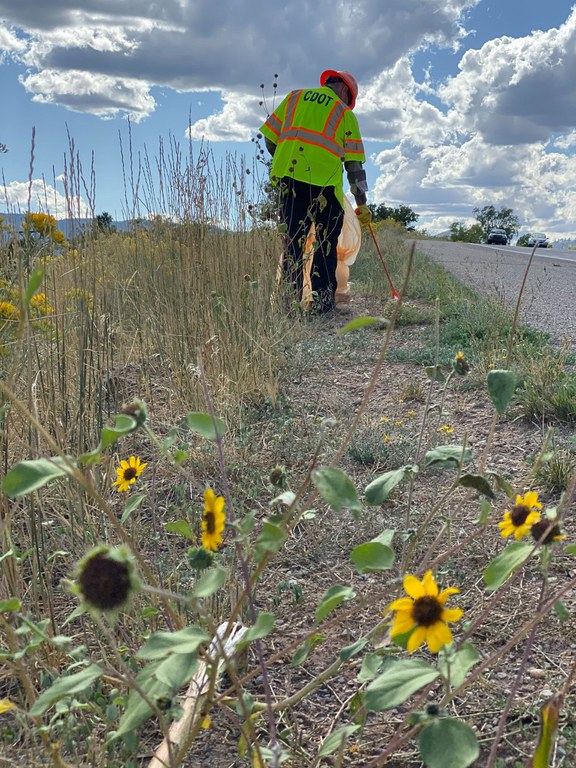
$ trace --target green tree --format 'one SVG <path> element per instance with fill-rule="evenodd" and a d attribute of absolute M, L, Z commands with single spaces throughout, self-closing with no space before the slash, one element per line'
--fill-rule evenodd
<path fill-rule="evenodd" d="M 485 240 L 483 227 L 478 223 L 473 224 L 469 227 L 466 227 L 461 221 L 454 221 L 450 226 L 450 239 L 454 241 L 474 243 L 481 243 Z"/>
<path fill-rule="evenodd" d="M 383 221 L 387 219 L 391 219 L 401 224 L 408 230 L 412 230 L 419 217 L 409 206 L 402 205 L 395 208 L 381 204 L 377 206 L 369 203 L 368 207 L 372 214 L 372 218 L 374 222 Z"/>
<path fill-rule="evenodd" d="M 95 225 L 95 229 L 99 232 L 108 234 L 117 230 L 113 225 L 113 220 L 111 215 L 107 212 L 103 212 L 102 214 L 98 214 L 95 219 L 94 223 Z"/>
<path fill-rule="evenodd" d="M 511 208 L 504 207 L 498 210 L 492 205 L 482 207 L 481 209 L 476 206 L 473 210 L 476 219 L 482 227 L 485 240 L 490 232 L 493 228 L 500 228 L 504 229 L 510 242 L 519 229 L 519 221 Z"/>
<path fill-rule="evenodd" d="M 525 233 L 525 234 L 518 238 L 517 242 L 516 243 L 517 246 L 524 246 L 524 247 L 528 246 L 528 242 L 530 235 L 529 233 Z"/>

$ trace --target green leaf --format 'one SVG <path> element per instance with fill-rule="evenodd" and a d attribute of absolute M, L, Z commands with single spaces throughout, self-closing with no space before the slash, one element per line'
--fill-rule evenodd
<path fill-rule="evenodd" d="M 507 498 L 513 499 L 515 495 L 515 491 L 513 486 L 509 480 L 502 476 L 497 473 L 490 473 L 494 479 L 497 490 L 501 491 L 506 494 Z"/>
<path fill-rule="evenodd" d="M 262 528 L 256 540 L 255 547 L 255 559 L 259 561 L 266 552 L 276 552 L 280 550 L 287 537 L 286 531 L 278 525 L 267 519 L 265 519 L 262 524 Z"/>
<path fill-rule="evenodd" d="M 271 632 L 274 626 L 275 616 L 271 613 L 259 612 L 255 624 L 247 630 L 241 641 L 237 643 L 236 648 L 240 649 L 246 646 L 252 641 L 263 638 Z"/>
<path fill-rule="evenodd" d="M 10 598 L 5 600 L 0 600 L 0 614 L 20 610 L 21 605 L 20 601 L 16 598 Z"/>
<path fill-rule="evenodd" d="M 359 573 L 364 573 L 381 570 L 385 570 L 391 568 L 394 562 L 395 554 L 393 549 L 389 545 L 394 535 L 394 530 L 386 530 L 377 537 L 366 543 L 359 545 L 352 550 L 351 555 L 351 559 Z"/>
<path fill-rule="evenodd" d="M 497 590 L 529 557 L 533 549 L 533 544 L 518 542 L 513 542 L 508 545 L 502 553 L 492 560 L 484 573 L 484 580 L 488 590 L 493 591 Z"/>
<path fill-rule="evenodd" d="M 386 501 L 394 488 L 405 478 L 407 474 L 416 474 L 418 471 L 418 465 L 406 465 L 398 469 L 386 472 L 369 483 L 364 492 L 367 504 L 372 506 L 376 506 Z"/>
<path fill-rule="evenodd" d="M 33 704 L 29 712 L 30 716 L 34 717 L 42 715 L 48 708 L 58 701 L 68 696 L 81 693 L 87 689 L 102 673 L 102 669 L 97 664 L 92 664 L 73 674 L 58 678 L 48 689 L 42 692 Z"/>
<path fill-rule="evenodd" d="M 485 525 L 488 521 L 492 510 L 492 506 L 486 498 L 482 498 L 480 501 L 480 514 L 478 519 L 476 522 L 481 525 Z"/>
<path fill-rule="evenodd" d="M 214 441 L 223 436 L 226 431 L 226 426 L 224 421 L 216 416 L 213 420 L 209 414 L 196 412 L 190 412 L 187 416 L 187 422 L 189 429 L 199 434 L 206 439 Z"/>
<path fill-rule="evenodd" d="M 469 447 L 464 450 L 462 446 L 450 445 L 443 445 L 429 451 L 425 455 L 425 465 L 428 466 L 444 468 L 455 468 L 472 460 L 472 451 Z"/>
<path fill-rule="evenodd" d="M 40 287 L 44 276 L 44 269 L 40 268 L 32 273 L 25 291 L 24 300 L 27 307 L 29 305 L 34 295 Z"/>
<path fill-rule="evenodd" d="M 191 528 L 190 523 L 184 519 L 172 521 L 165 524 L 166 533 L 171 533 L 179 535 L 190 540 L 194 540 L 196 538 L 194 533 Z"/>
<path fill-rule="evenodd" d="M 352 320 L 345 324 L 338 332 L 340 336 L 353 331 L 369 327 L 375 327 L 379 330 L 385 328 L 389 325 L 389 320 L 382 317 L 365 317 L 359 317 Z"/>
<path fill-rule="evenodd" d="M 430 380 L 440 383 L 444 383 L 446 380 L 446 378 L 443 371 L 443 367 L 440 365 L 433 366 L 429 366 L 425 367 L 426 374 Z"/>
<path fill-rule="evenodd" d="M 312 472 L 312 480 L 320 495 L 337 513 L 344 509 L 349 509 L 354 512 L 361 513 L 362 509 L 356 488 L 349 477 L 340 469 L 333 467 L 329 467 L 316 470 Z"/>
<path fill-rule="evenodd" d="M 71 474 L 73 470 L 73 460 L 55 456 L 55 457 L 21 461 L 14 466 L 5 476 L 0 487 L 5 494 L 11 498 L 24 495 L 40 488 L 52 480 Z"/>
<path fill-rule="evenodd" d="M 165 658 L 170 653 L 174 653 L 187 654 L 196 652 L 201 644 L 207 642 L 210 638 L 199 628 L 195 626 L 189 626 L 175 632 L 159 631 L 154 633 L 149 637 L 141 648 L 137 651 L 136 656 L 141 659 L 149 660 L 153 660 Z"/>
<path fill-rule="evenodd" d="M 121 717 L 117 731 L 110 733 L 108 738 L 111 742 L 118 739 L 134 730 L 151 716 L 153 711 L 146 702 L 135 689 L 131 689 L 128 698 L 125 711 Z M 144 667 L 136 676 L 136 681 L 139 687 L 152 702 L 162 697 L 171 697 L 174 692 L 172 687 L 156 677 L 156 672 L 163 662 L 159 661 Z"/>
<path fill-rule="evenodd" d="M 566 554 L 567 553 L 576 556 L 576 544 L 570 544 L 565 547 Z"/>
<path fill-rule="evenodd" d="M 318 645 L 325 641 L 326 635 L 320 633 L 316 633 L 305 640 L 303 644 L 297 649 L 291 661 L 291 666 L 298 666 L 304 663 L 313 649 Z"/>
<path fill-rule="evenodd" d="M 473 730 L 467 724 L 462 721 L 451 718 L 439 718 L 431 721 L 422 729 L 419 739 L 420 754 L 423 761 L 428 768 L 466 768 L 476 761 L 480 753 L 478 742 Z"/>
<path fill-rule="evenodd" d="M 331 733 L 323 742 L 319 752 L 319 756 L 326 756 L 331 754 L 339 749 L 344 741 L 352 734 L 359 730 L 363 726 L 359 725 L 349 725 L 340 727 Z"/>
<path fill-rule="evenodd" d="M 365 682 L 373 679 L 379 674 L 383 661 L 381 656 L 376 653 L 368 653 L 363 659 L 360 671 L 357 676 L 357 680 L 360 682 Z"/>
<path fill-rule="evenodd" d="M 488 373 L 487 382 L 488 394 L 497 411 L 501 415 L 504 413 L 514 394 L 519 380 L 513 371 L 505 370 L 493 370 Z"/>
<path fill-rule="evenodd" d="M 390 660 L 384 667 L 381 674 L 366 687 L 365 698 L 366 708 L 370 711 L 382 711 L 393 708 L 401 704 L 417 691 L 434 681 L 440 676 L 439 670 L 422 661 L 414 660 L 408 660 L 398 661 Z"/>
<path fill-rule="evenodd" d="M 368 638 L 361 638 L 353 643 L 341 649 L 340 654 L 340 659 L 344 662 L 348 662 L 351 658 L 359 653 L 365 646 L 368 642 Z"/>
<path fill-rule="evenodd" d="M 216 567 L 205 573 L 196 583 L 192 594 L 196 598 L 205 598 L 210 596 L 219 590 L 225 583 L 227 576 L 227 569 L 220 567 Z"/>
<path fill-rule="evenodd" d="M 154 675 L 158 680 L 166 685 L 173 691 L 177 691 L 191 680 L 199 665 L 196 653 L 181 654 L 179 653 L 172 653 L 155 667 Z"/>
<path fill-rule="evenodd" d="M 100 460 L 102 453 L 109 447 L 122 437 L 135 431 L 138 427 L 138 423 L 136 419 L 127 414 L 117 414 L 115 418 L 114 426 L 105 426 L 101 431 L 100 442 L 96 449 L 90 452 L 80 455 L 78 459 L 79 463 L 86 465 L 90 465 L 96 463 Z"/>
<path fill-rule="evenodd" d="M 456 652 L 451 654 L 449 658 L 450 684 L 454 688 L 460 686 L 464 681 L 468 672 L 479 661 L 480 657 L 476 647 L 470 642 L 465 642 Z M 438 667 L 445 678 L 448 679 L 448 663 L 445 657 L 441 655 L 438 660 Z"/>
<path fill-rule="evenodd" d="M 467 488 L 473 488 L 483 495 L 494 500 L 495 495 L 487 479 L 481 475 L 468 473 L 463 475 L 458 479 L 458 484 Z"/>
<path fill-rule="evenodd" d="M 567 622 L 570 618 L 570 612 L 566 606 L 561 600 L 557 600 L 554 605 L 554 611 L 556 615 L 561 622 Z"/>
<path fill-rule="evenodd" d="M 552 752 L 557 736 L 562 697 L 559 695 L 551 697 L 541 708 L 540 715 L 540 734 L 538 744 L 532 759 L 527 765 L 531 768 L 548 768 L 550 764 L 550 760 Z"/>
<path fill-rule="evenodd" d="M 139 507 L 143 500 L 147 497 L 147 493 L 140 493 L 133 496 L 129 497 L 125 505 L 123 513 L 119 522 L 123 523 L 127 520 L 134 511 Z"/>
<path fill-rule="evenodd" d="M 315 618 L 316 623 L 320 623 L 330 612 L 343 602 L 354 598 L 356 594 L 351 587 L 339 585 L 335 585 L 326 591 L 321 600 L 316 611 Z"/>

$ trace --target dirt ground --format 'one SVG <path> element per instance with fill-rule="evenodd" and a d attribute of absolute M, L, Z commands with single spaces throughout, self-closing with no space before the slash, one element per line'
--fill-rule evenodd
<path fill-rule="evenodd" d="M 495 599 L 486 591 L 482 576 L 487 565 L 505 546 L 497 525 L 510 501 L 498 490 L 486 527 L 479 525 L 480 499 L 477 492 L 460 487 L 448 494 L 456 470 L 426 468 L 423 458 L 426 451 L 441 444 L 467 445 L 474 454 L 468 471 L 499 475 L 510 483 L 516 494 L 536 489 L 544 506 L 554 506 L 560 500 L 529 480 L 532 465 L 543 444 L 545 426 L 524 421 L 512 405 L 493 427 L 494 410 L 474 366 L 468 378 L 455 377 L 445 391 L 438 382 L 431 383 L 423 365 L 395 361 L 429 343 L 431 326 L 400 326 L 394 329 L 382 365 L 378 366 L 387 331 L 375 325 L 339 337 L 338 333 L 350 318 L 308 322 L 287 365 L 277 401 L 247 408 L 245 423 L 238 427 L 228 461 L 238 516 L 255 509 L 257 522 L 274 513 L 269 504 L 279 492 L 268 480 L 275 465 L 284 465 L 289 488 L 296 492 L 307 478 L 313 455 L 315 467 L 331 466 L 360 409 L 362 414 L 338 464 L 353 480 L 364 508 L 358 520 L 349 511 L 334 512 L 317 496 L 305 494 L 305 502 L 313 513 L 302 519 L 263 574 L 255 595 L 257 610 L 275 613 L 275 629 L 263 642 L 273 703 L 295 695 L 337 660 L 342 649 L 363 638 L 383 621 L 383 631 L 294 705 L 275 713 L 276 730 L 292 758 L 283 765 L 298 768 L 332 765 L 401 768 L 420 766 L 417 741 L 408 739 L 384 762 L 379 758 L 391 740 L 408 732 L 407 715 L 415 708 L 441 701 L 441 683 L 432 684 L 423 701 L 417 695 L 394 710 L 367 715 L 363 729 L 350 736 L 340 757 L 317 758 L 318 745 L 336 728 L 354 723 L 366 682 L 357 681 L 363 656 L 376 649 L 406 655 L 391 645 L 387 633 L 387 605 L 402 593 L 402 576 L 407 572 L 420 576 L 431 566 L 441 587 L 458 587 L 461 593 L 450 598 L 450 606 L 464 609 L 464 618 L 452 627 L 456 644 L 466 638 L 476 646 L 481 662 L 500 649 L 535 612 L 543 578 L 535 557 L 525 566 L 519 579 Z M 515 688 L 499 750 L 497 768 L 524 768 L 538 739 L 540 706 L 563 687 L 576 661 L 575 591 L 570 589 L 561 599 L 570 616 L 562 622 L 553 612 L 540 624 L 528 657 L 523 661 L 524 639 L 487 670 L 450 705 L 449 713 L 466 721 L 474 729 L 482 748 L 477 768 L 484 766 L 510 691 Z M 242 720 L 232 705 L 213 709 L 210 727 L 199 736 L 183 763 L 187 768 L 246 768 L 257 764 L 240 749 Z M 153 512 L 143 505 L 133 517 L 145 532 L 147 515 L 159 515 L 150 525 L 151 561 L 169 569 L 169 554 L 159 532 L 170 509 L 174 478 L 158 478 Z M 349 558 L 352 549 L 387 530 L 394 529 L 395 565 L 388 571 L 359 574 Z M 560 733 L 551 764 L 556 768 L 576 766 L 575 700 L 570 691 L 562 709 Z M 412 484 L 404 480 L 382 505 L 368 506 L 363 495 L 367 484 L 386 471 L 417 463 L 419 469 Z M 325 591 L 335 585 L 351 586 L 356 597 L 338 606 L 318 628 L 314 613 Z M 547 580 L 554 591 L 576 577 L 576 562 L 557 544 Z M 265 700 L 264 680 L 252 649 L 238 674 L 245 675 L 244 688 L 257 703 Z M 351 302 L 353 317 L 389 315 L 392 307 L 356 295 Z M 138 766 L 146 766 L 161 737 L 150 723 L 142 738 Z M 303 664 L 291 664 L 296 649 L 311 635 L 318 641 Z M 156 372 L 158 407 L 170 386 L 161 365 Z M 576 541 L 573 504 L 563 521 L 569 543 Z M 265 717 L 254 722 L 262 747 L 269 743 Z M 230 606 L 225 599 L 215 606 L 220 621 L 226 620 Z M 417 542 L 405 569 L 401 563 L 415 537 Z M 423 647 L 413 657 L 435 661 Z M 219 684 L 224 693 L 231 681 L 226 674 Z M 11 766 L 16 755 L 8 750 L 4 757 Z"/>
<path fill-rule="evenodd" d="M 407 542 L 440 500 L 439 508 L 427 523 L 407 570 L 422 576 L 424 556 L 437 563 L 435 573 L 441 587 L 456 586 L 462 591 L 450 601 L 465 610 L 464 620 L 454 627 L 455 642 L 486 609 L 486 618 L 469 635 L 482 660 L 500 648 L 536 609 L 542 576 L 534 559 L 513 587 L 492 603 L 481 578 L 486 565 L 505 545 L 497 525 L 508 503 L 503 493 L 497 494 L 487 528 L 477 525 L 480 506 L 478 493 L 461 488 L 442 499 L 454 477 L 454 470 L 426 469 L 421 460 L 426 449 L 446 442 L 473 448 L 472 472 L 495 473 L 507 479 L 518 494 L 537 486 L 527 486 L 530 469 L 543 441 L 543 425 L 527 423 L 513 411 L 498 419 L 492 439 L 490 433 L 494 410 L 483 387 L 471 384 L 472 379 L 455 379 L 443 396 L 441 385 L 431 384 L 423 366 L 384 361 L 368 400 L 363 400 L 386 335 L 384 330 L 367 329 L 339 337 L 336 332 L 348 321 L 341 318 L 323 323 L 311 323 L 309 333 L 301 343 L 299 364 L 293 366 L 277 408 L 263 413 L 253 425 L 254 437 L 246 452 L 265 474 L 276 464 L 285 464 L 290 487 L 295 490 L 304 478 L 314 449 L 321 443 L 316 466 L 330 465 L 359 407 L 364 410 L 358 428 L 339 465 L 350 475 L 361 494 L 366 485 L 383 472 L 417 461 L 421 469 L 410 490 L 404 483 L 380 507 L 365 507 L 359 521 L 347 512 L 335 513 L 316 497 L 312 502 L 316 516 L 300 524 L 266 571 L 257 593 L 258 609 L 276 613 L 275 631 L 264 641 L 268 658 L 281 657 L 269 664 L 270 683 L 275 702 L 294 694 L 337 659 L 340 650 L 366 635 L 385 615 L 387 605 L 401 593 L 400 561 Z M 476 731 L 483 752 L 476 765 L 485 765 L 503 707 L 513 685 L 517 686 L 499 750 L 499 766 L 525 766 L 537 740 L 540 705 L 563 686 L 576 657 L 576 626 L 573 615 L 562 624 L 554 614 L 541 623 L 520 680 L 515 683 L 523 651 L 523 640 L 486 672 L 451 705 L 450 714 L 464 718 Z M 277 727 L 292 751 L 291 768 L 325 765 L 408 767 L 421 765 L 413 739 L 382 764 L 377 759 L 392 737 L 406 730 L 406 717 L 418 696 L 393 711 L 368 714 L 364 729 L 349 737 L 340 764 L 334 758 L 314 759 L 317 747 L 334 728 L 353 723 L 363 685 L 356 680 L 364 652 L 374 649 L 369 645 L 294 707 L 277 715 Z M 239 724 L 215 714 L 213 724 L 190 754 L 185 765 L 248 766 L 251 761 L 238 755 Z M 360 575 L 349 560 L 352 548 L 390 528 L 395 529 L 396 566 L 390 571 Z M 289 664 L 295 649 L 315 627 L 314 612 L 323 593 L 334 584 L 351 585 L 357 597 L 334 611 L 304 665 Z M 573 730 L 574 699 L 568 696 L 561 719 L 563 725 L 551 766 L 576 765 L 576 739 Z M 413 326 L 396 328 L 391 337 L 389 352 L 416 348 L 431 329 Z M 559 548 L 549 570 L 550 586 L 561 585 L 576 575 L 574 559 Z M 352 303 L 353 316 L 381 314 L 381 303 L 355 297 Z M 262 675 L 255 671 L 245 687 L 256 700 L 263 700 Z M 430 687 L 428 702 L 440 701 L 440 685 Z M 574 590 L 562 597 L 567 609 L 574 608 Z M 564 524 L 570 541 L 576 532 L 571 518 Z M 540 494 L 544 506 L 557 504 L 558 498 Z M 422 648 L 415 655 L 419 658 L 431 658 Z M 423 443 L 417 456 L 419 434 Z"/>

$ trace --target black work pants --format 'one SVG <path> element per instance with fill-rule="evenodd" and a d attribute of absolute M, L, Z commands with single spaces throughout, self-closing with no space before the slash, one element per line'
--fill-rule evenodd
<path fill-rule="evenodd" d="M 283 267 L 284 277 L 287 283 L 293 287 L 297 297 L 296 301 L 301 301 L 304 278 L 304 255 L 306 240 L 312 224 L 315 224 L 315 235 L 314 252 L 311 270 L 311 284 L 313 295 L 313 311 L 320 314 L 330 311 L 335 305 L 337 254 L 337 243 L 343 224 L 344 211 L 335 195 L 333 187 L 320 187 L 290 178 L 284 176 L 279 183 L 281 218 L 286 227 Z"/>

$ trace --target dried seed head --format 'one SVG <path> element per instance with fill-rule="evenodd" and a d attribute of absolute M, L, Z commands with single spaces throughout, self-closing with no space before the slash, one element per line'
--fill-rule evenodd
<path fill-rule="evenodd" d="M 104 545 L 90 551 L 78 565 L 74 584 L 72 590 L 79 595 L 88 609 L 103 612 L 116 612 L 128 604 L 131 597 L 139 588 L 139 583 L 135 573 L 135 569 L 132 557 L 128 550 L 124 547 L 112 548 Z"/>

